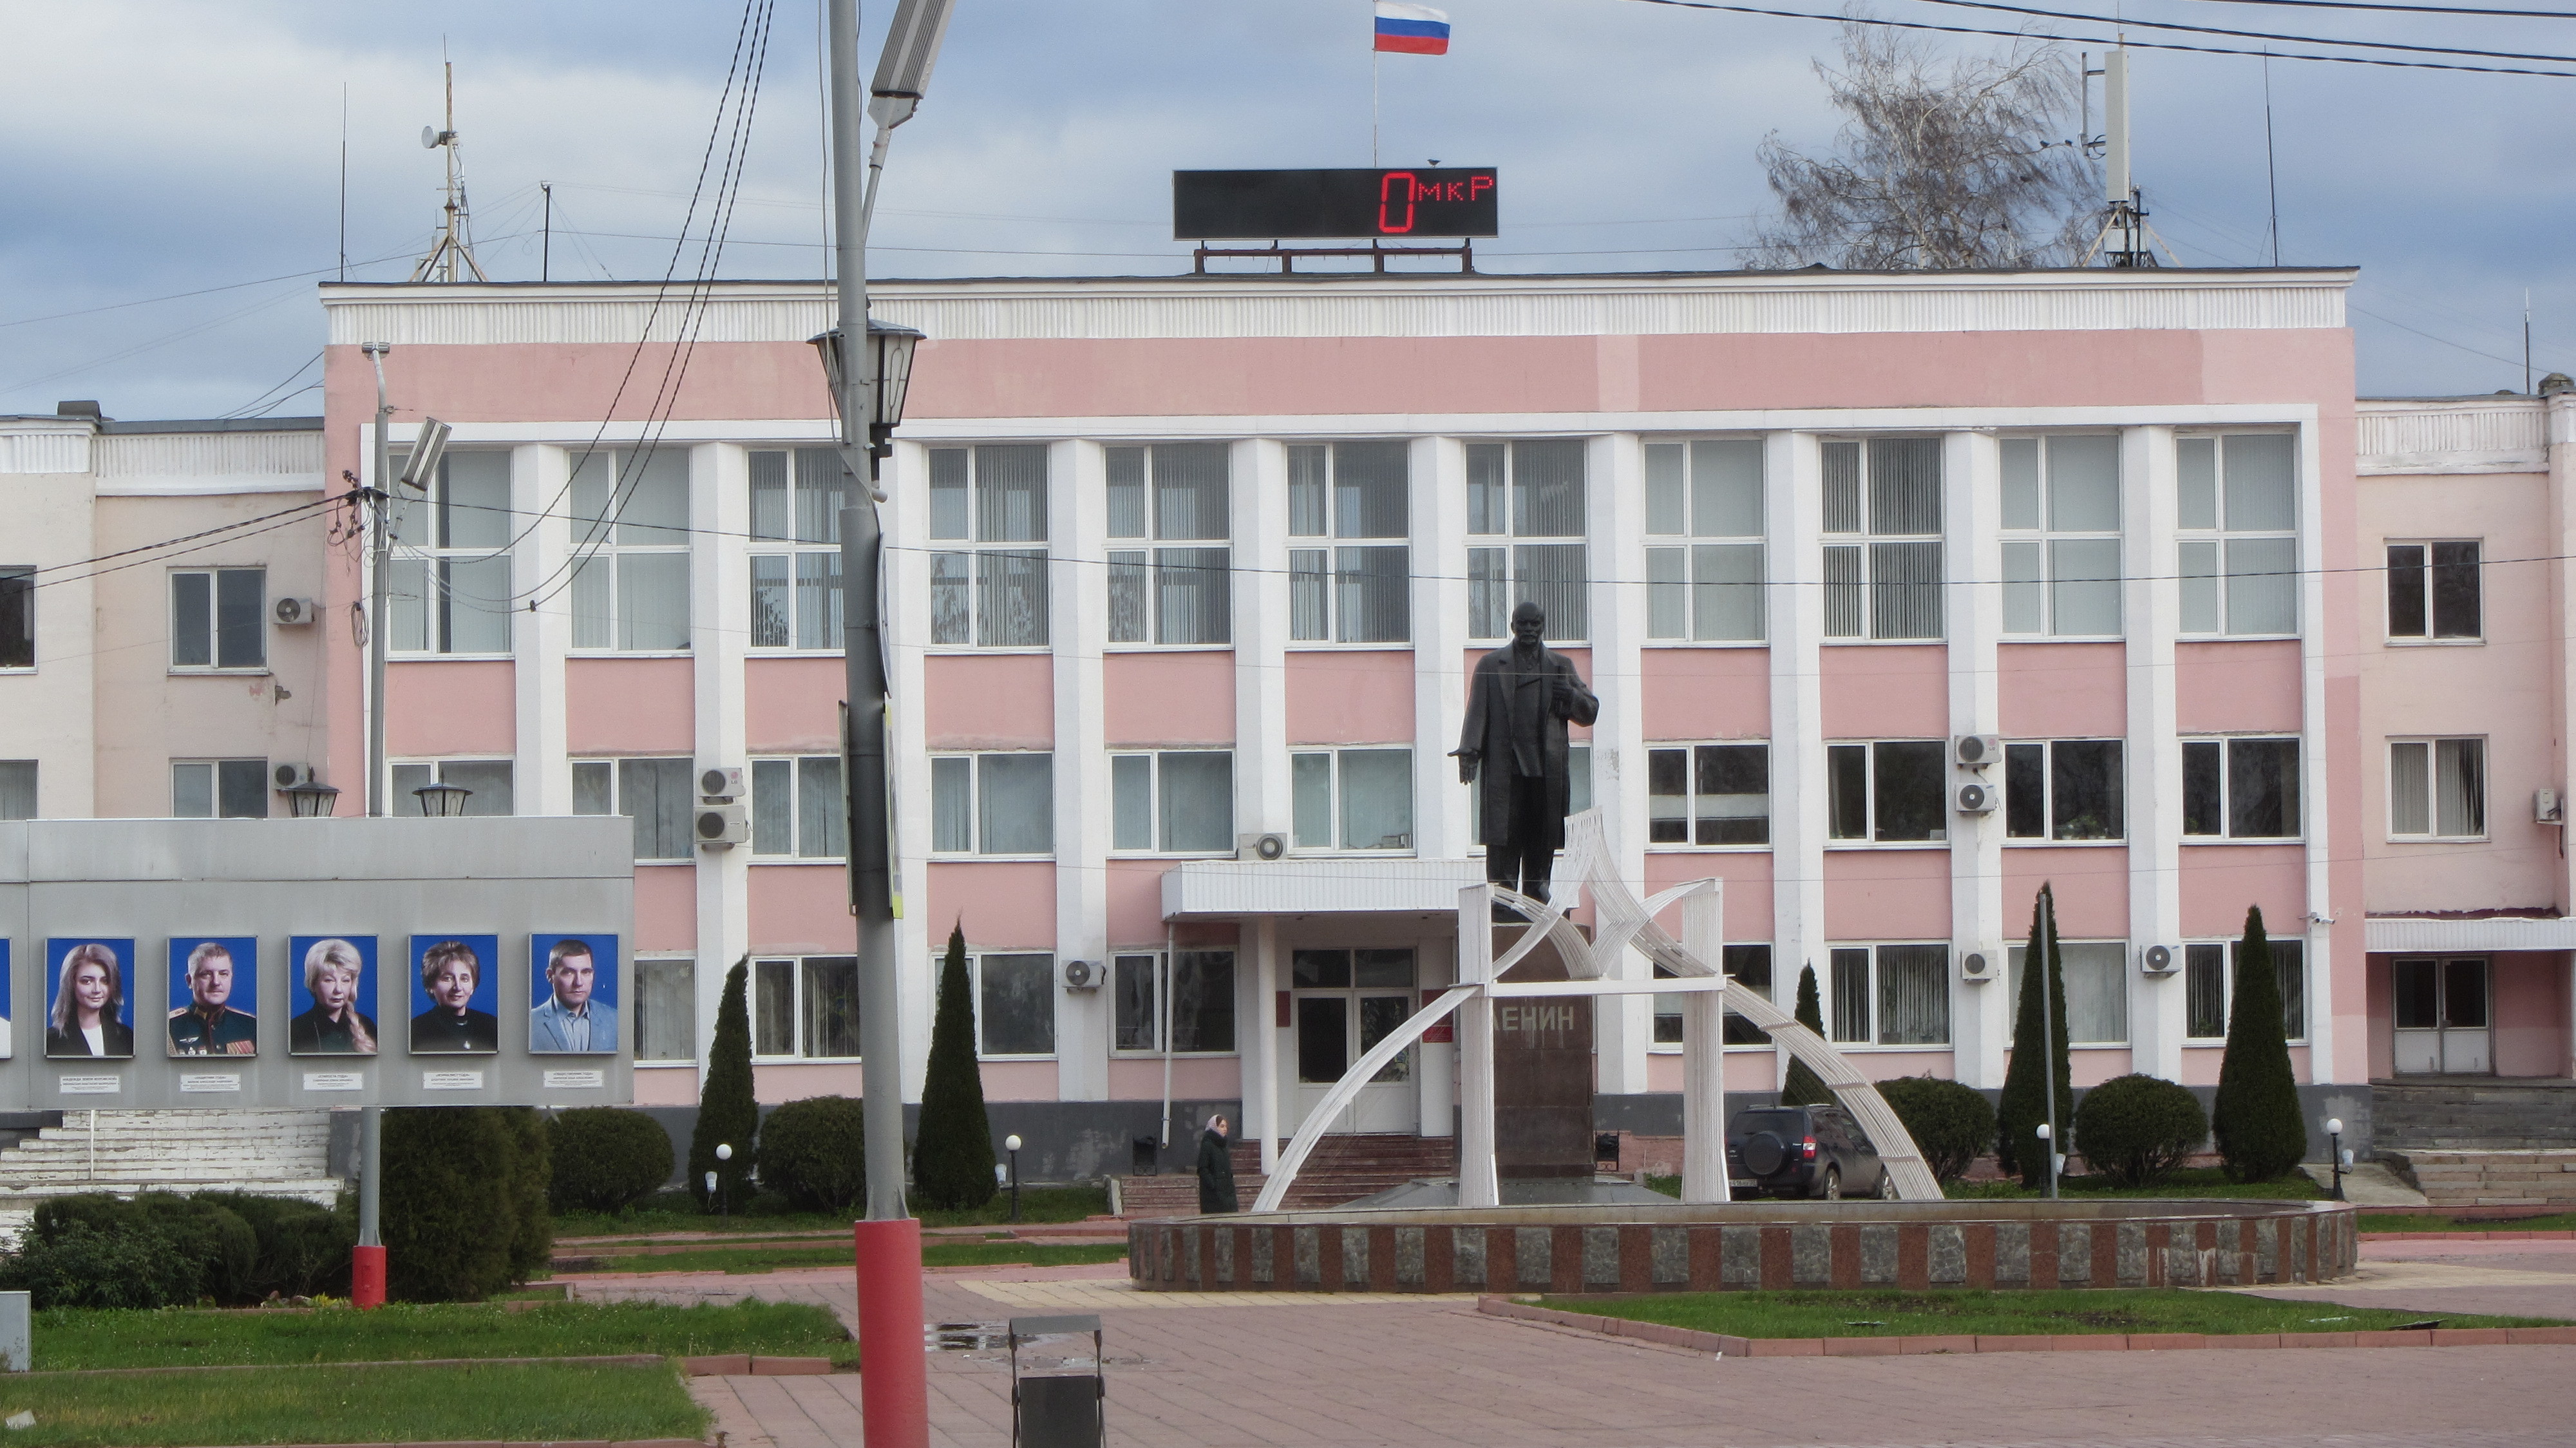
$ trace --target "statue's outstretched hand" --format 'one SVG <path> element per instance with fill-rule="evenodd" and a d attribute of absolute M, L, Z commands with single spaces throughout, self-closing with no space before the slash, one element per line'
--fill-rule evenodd
<path fill-rule="evenodd" d="M 1481 756 L 1481 751 L 1469 749 L 1452 750 L 1452 756 L 1459 760 L 1459 774 L 1462 785 L 1474 783 L 1477 777 Z"/>

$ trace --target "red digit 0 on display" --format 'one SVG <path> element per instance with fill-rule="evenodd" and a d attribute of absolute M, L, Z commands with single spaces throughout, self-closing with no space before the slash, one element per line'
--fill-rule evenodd
<path fill-rule="evenodd" d="M 1415 199 L 1417 188 L 1415 174 L 1408 171 L 1386 172 L 1381 179 L 1381 199 L 1378 223 L 1381 234 L 1408 234 L 1415 225 Z M 1400 199 L 1402 206 L 1402 219 L 1399 225 L 1391 215 L 1392 206 Z M 1402 188 L 1400 196 L 1395 191 L 1400 183 Z"/>

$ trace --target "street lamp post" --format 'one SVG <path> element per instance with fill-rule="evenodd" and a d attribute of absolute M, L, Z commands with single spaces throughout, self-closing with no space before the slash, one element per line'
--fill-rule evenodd
<path fill-rule="evenodd" d="M 2325 1124 L 2330 1139 L 2331 1161 L 2331 1199 L 2339 1202 L 2347 1200 L 2343 1181 L 2346 1162 L 2346 1154 L 2339 1144 L 2343 1126 L 2339 1118 L 2329 1118 Z"/>
<path fill-rule="evenodd" d="M 1023 1144 L 1020 1136 L 1013 1134 L 1006 1137 L 1005 1146 L 1009 1161 L 1009 1183 L 1011 1202 L 1011 1222 L 1015 1224 L 1020 1221 L 1020 1180 L 1017 1165 L 1017 1156 Z"/>
<path fill-rule="evenodd" d="M 457 817 L 465 813 L 465 801 L 475 792 L 468 788 L 444 782 L 439 782 L 410 791 L 420 804 L 422 816 L 436 818 Z"/>
<path fill-rule="evenodd" d="M 725 1192 L 724 1185 L 718 1173 L 710 1171 L 707 1175 L 710 1192 L 715 1195 L 719 1205 L 720 1217 L 729 1219 L 729 1194 Z M 728 1163 L 732 1157 L 733 1151 L 729 1143 L 719 1143 L 713 1153 L 719 1163 Z"/>

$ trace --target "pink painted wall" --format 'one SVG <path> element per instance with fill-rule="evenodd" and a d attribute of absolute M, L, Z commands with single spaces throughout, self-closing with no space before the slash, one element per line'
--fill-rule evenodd
<path fill-rule="evenodd" d="M 2025 739 L 2126 736 L 2126 646 L 2116 643 L 2004 643 L 1998 649 L 1998 682 L 2000 729 L 2007 737 Z"/>
<path fill-rule="evenodd" d="M 2053 884 L 2060 936 L 2071 939 L 2127 939 L 2129 932 L 2128 901 L 2128 850 L 2121 847 L 2052 846 L 2009 846 L 2003 850 L 2003 918 L 2010 940 L 2026 939 L 2029 919 L 2041 884 Z"/>
<path fill-rule="evenodd" d="M 988 1101 L 1053 1101 L 1058 1099 L 1058 1066 L 1055 1060 L 1009 1060 L 984 1062 L 981 1066 L 984 1093 Z"/>
<path fill-rule="evenodd" d="M 753 864 L 747 874 L 748 919 L 751 923 L 750 949 L 755 953 L 796 954 L 849 953 L 854 947 L 856 926 L 848 908 L 847 872 L 839 863 L 825 864 Z"/>
<path fill-rule="evenodd" d="M 756 1100 L 766 1105 L 824 1095 L 863 1096 L 863 1067 L 857 1062 L 831 1063 L 761 1063 L 754 1066 Z"/>
<path fill-rule="evenodd" d="M 947 750 L 986 749 L 1050 749 L 1054 742 L 1053 661 L 1047 655 L 933 655 L 925 657 L 925 724 L 929 748 Z"/>
<path fill-rule="evenodd" d="M 1172 1092 L 1175 1099 L 1218 1100 L 1241 1099 L 1242 1073 L 1240 1057 L 1176 1057 L 1172 1062 Z M 1113 1100 L 1150 1100 L 1160 1102 L 1164 1087 L 1162 1058 L 1114 1057 L 1108 1064 L 1108 1097 Z"/>
<path fill-rule="evenodd" d="M 694 1065 L 651 1067 L 639 1066 L 633 1072 L 634 1104 L 640 1106 L 695 1106 L 699 1099 L 699 1077 Z M 755 1092 L 757 1096 L 757 1073 L 759 1068 L 755 1067 Z"/>
<path fill-rule="evenodd" d="M 1237 655 L 1230 651 L 1110 653 L 1103 660 L 1104 741 L 1113 747 L 1129 745 L 1231 747 L 1237 736 L 1235 713 Z M 1291 655 L 1292 659 L 1319 655 Z"/>
<path fill-rule="evenodd" d="M 680 658 L 575 658 L 566 660 L 566 729 L 571 754 L 693 754 L 695 745 L 694 659 Z"/>
<path fill-rule="evenodd" d="M 1934 1051 L 1865 1050 L 1854 1052 L 1851 1058 L 1858 1068 L 1874 1082 L 1926 1074 L 1945 1079 L 1954 1076 L 1954 1057 L 1948 1050 Z"/>
<path fill-rule="evenodd" d="M 2295 640 L 2235 642 L 2183 642 L 2176 645 L 2176 709 L 2178 730 L 2185 734 L 2226 731 L 2271 730 L 2297 734 L 2302 727 L 2302 686 L 2300 646 Z"/>
<path fill-rule="evenodd" d="M 845 694 L 844 662 L 836 658 L 753 658 L 744 665 L 746 747 L 756 753 L 839 752 L 839 705 Z"/>
<path fill-rule="evenodd" d="M 2393 1026 L 2393 975 L 2390 964 L 2392 957 L 2386 954 L 2371 954 L 2366 964 L 2367 1011 L 2371 1023 L 2369 1052 L 2370 1074 L 2373 1079 L 2384 1079 L 2394 1075 Z"/>
<path fill-rule="evenodd" d="M 2213 1043 L 2208 1045 L 2190 1045 L 2183 1049 L 2179 1080 L 2183 1085 L 2211 1087 L 2217 1085 L 2224 1058 L 2223 1046 Z M 2311 1049 L 2305 1045 L 2291 1045 L 2289 1053 L 2295 1079 L 2303 1083 L 2312 1082 L 2316 1079 L 2311 1070 Z"/>
<path fill-rule="evenodd" d="M 1826 851 L 1824 858 L 1824 911 L 1829 940 L 1946 940 L 1950 938 L 1950 855 L 1946 849 L 1857 849 Z M 1815 962 L 1822 984 L 1825 963 L 1820 959 Z M 1794 983 L 1795 967 L 1791 964 L 1786 975 Z"/>
<path fill-rule="evenodd" d="M 1644 650 L 1641 709 L 1645 740 L 1764 739 L 1770 732 L 1770 654 L 1767 648 L 1666 648 Z"/>
<path fill-rule="evenodd" d="M 389 663 L 387 670 L 387 751 L 393 757 L 441 757 L 455 755 L 510 755 L 515 749 L 515 708 L 514 663 L 505 660 L 459 661 Z M 356 773 L 362 784 L 364 767 Z"/>
<path fill-rule="evenodd" d="M 697 947 L 695 867 L 688 865 L 639 865 L 635 871 L 635 950 L 663 952 L 692 951 Z"/>
<path fill-rule="evenodd" d="M 1414 654 L 1409 650 L 1290 650 L 1285 656 L 1286 731 L 1289 744 L 1345 744 L 1410 743 L 1414 736 Z"/>
<path fill-rule="evenodd" d="M 1724 882 L 1723 921 L 1726 938 L 1738 942 L 1771 940 L 1775 935 L 1772 892 L 1774 856 L 1768 852 L 1649 852 L 1645 857 L 1645 888 L 1648 896 L 1687 881 L 1713 877 Z M 1679 939 L 1682 908 L 1677 904 L 1656 918 Z"/>
<path fill-rule="evenodd" d="M 1112 859 L 1105 862 L 1108 938 L 1113 948 L 1161 946 L 1166 935 L 1161 908 L 1162 877 L 1172 866 L 1164 860 Z"/>
<path fill-rule="evenodd" d="M 927 865 L 926 916 L 932 934 L 943 939 L 951 923 L 962 920 L 970 949 L 1054 949 L 1056 928 L 1055 864 L 1042 861 L 941 861 Z"/>
<path fill-rule="evenodd" d="M 685 366 L 673 367 L 675 346 L 665 343 L 465 345 L 416 345 L 397 348 L 384 359 L 389 395 L 397 402 L 396 437 L 406 436 L 418 417 L 408 401 L 433 398 L 438 416 L 460 422 L 552 422 L 580 418 L 643 421 L 657 415 L 677 419 L 809 419 L 830 417 L 831 404 L 811 348 L 797 343 L 693 343 Z M 372 421 L 375 382 L 367 358 L 353 345 L 326 348 L 326 409 L 332 416 Z M 676 377 L 679 384 L 668 398 L 630 383 L 632 377 Z"/>
<path fill-rule="evenodd" d="M 2570 1019 L 2568 956 L 2559 952 L 2507 952 L 2492 957 L 2493 1065 L 2498 1076 L 2531 1077 L 2565 1077 L 2570 1071 L 2569 1027 Z"/>
<path fill-rule="evenodd" d="M 2305 853 L 2301 845 L 2184 845 L 2181 851 L 2180 910 L 2182 930 L 2186 936 L 2236 938 L 2242 934 L 2248 906 L 2261 906 L 2269 936 L 2303 936 L 2307 933 Z M 2343 953 L 2356 969 L 2351 998 L 2356 1015 L 2361 1009 L 2359 968 L 2361 953 L 2356 943 Z"/>
<path fill-rule="evenodd" d="M 1821 651 L 1821 715 L 1825 739 L 1940 738 L 1948 737 L 1947 648 L 1938 645 L 1828 646 Z"/>

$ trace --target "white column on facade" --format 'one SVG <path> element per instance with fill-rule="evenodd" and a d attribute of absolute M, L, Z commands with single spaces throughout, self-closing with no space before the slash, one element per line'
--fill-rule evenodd
<path fill-rule="evenodd" d="M 563 815 L 572 813 L 571 778 L 566 715 L 566 660 L 571 634 L 571 589 L 558 574 L 570 541 L 564 497 L 571 459 L 563 447 L 525 444 L 512 449 L 510 464 L 512 520 L 519 536 L 513 561 L 517 589 L 542 589 L 535 609 L 518 608 L 511 617 L 515 702 L 513 788 L 516 814 Z M 712 1031 L 712 995 L 699 1016 L 703 1030 Z"/>
<path fill-rule="evenodd" d="M 889 501 L 880 505 L 884 543 L 881 626 L 891 643 L 887 764 L 892 796 L 896 886 L 906 905 L 894 928 L 906 1099 L 918 1100 L 924 1076 L 936 994 L 928 894 L 931 810 L 925 707 L 930 565 L 927 547 L 927 453 L 917 444 L 899 441 L 881 465 L 879 482 Z"/>
<path fill-rule="evenodd" d="M 1601 814 L 1617 872 L 1643 895 L 1648 801 L 1644 754 L 1642 673 L 1647 619 L 1644 452 L 1640 436 L 1623 432 L 1590 440 L 1587 472 L 1595 481 L 1588 502 L 1592 685 L 1601 705 L 1592 740 L 1592 797 Z M 1603 1094 L 1634 1095 L 1647 1092 L 1647 1057 L 1652 1038 L 1653 997 L 1645 995 L 1596 997 L 1596 1089 Z M 1609 968 L 1613 977 L 1628 978 L 1647 974 L 1649 963 L 1634 950 L 1623 950 Z"/>
<path fill-rule="evenodd" d="M 1723 999 L 1714 992 L 1696 992 L 1683 996 L 1684 1034 L 1682 1104 L 1684 1147 L 1681 1200 L 1691 1203 L 1723 1202 L 1731 1199 L 1725 1157 Z M 1702 962 L 1717 965 L 1723 960 L 1724 926 L 1723 881 L 1711 890 L 1682 902 L 1683 944 Z"/>
<path fill-rule="evenodd" d="M 1254 992 L 1250 1010 L 1244 1015 L 1243 1108 L 1260 1150 L 1260 1168 L 1265 1176 L 1276 1172 L 1279 1141 L 1283 1134 L 1279 1122 L 1281 1033 L 1273 1027 L 1275 993 L 1279 988 L 1277 918 L 1266 914 L 1253 921 Z"/>
<path fill-rule="evenodd" d="M 1236 443 L 1231 461 L 1232 596 L 1236 702 L 1235 784 L 1237 833 L 1289 832 L 1292 802 L 1286 735 L 1285 655 L 1291 629 L 1287 537 L 1287 447 L 1273 439 Z"/>
<path fill-rule="evenodd" d="M 2327 626 L 2323 569 L 2346 561 L 2325 556 L 2321 449 L 2317 423 L 2311 418 L 2298 428 L 2299 480 L 2299 617 L 2303 688 L 2301 761 L 2304 853 L 2307 878 L 2305 967 L 2311 1082 L 2368 1081 L 2366 1052 L 2359 1052 L 2349 1074 L 2336 1058 L 2338 1017 L 2349 1016 L 2357 1025 L 2367 1021 L 2366 991 L 2338 993 L 2332 989 L 2333 942 L 2337 911 L 2331 884 L 2333 853 L 2328 804 L 2330 789 L 2326 679 Z M 2362 937 L 2361 902 L 2355 901 L 2354 937 L 2357 950 Z"/>
<path fill-rule="evenodd" d="M 1774 999 L 1792 1001 L 1802 966 L 1816 965 L 1821 982 L 1826 962 L 1823 877 L 1827 808 L 1820 678 L 1824 614 L 1821 564 L 1822 440 L 1817 434 L 1782 432 L 1766 438 L 1765 461 L 1771 729 Z M 1775 1073 L 1786 1073 L 1786 1054 L 1775 1050 Z"/>
<path fill-rule="evenodd" d="M 698 770 L 726 767 L 748 770 L 744 664 L 749 634 L 749 569 L 745 544 L 750 524 L 748 451 L 738 444 L 714 443 L 690 448 L 691 600 L 695 759 Z M 711 983 L 720 995 L 723 973 L 752 948 L 748 914 L 749 847 L 696 851 L 696 946 L 698 994 L 707 999 Z M 712 999 L 699 1015 L 702 1063 L 712 1042 L 714 1011 Z"/>
<path fill-rule="evenodd" d="M 1945 599 L 1950 731 L 1953 737 L 2000 732 L 1998 665 L 2002 610 L 2000 533 L 2000 447 L 1989 432 L 1958 431 L 1943 438 L 1947 586 Z M 1979 816 L 1950 812 L 1948 824 L 1951 872 L 1952 1012 L 1953 1069 L 1959 1080 L 1981 1087 L 2000 1087 L 2010 1023 L 2008 987 L 1995 983 L 2003 957 L 2002 845 L 2005 829 L 2001 812 Z M 1946 775 L 1953 787 L 1974 780 L 2000 791 L 2004 769 L 1999 762 L 1978 771 L 1956 766 Z M 1958 957 L 1969 951 L 1985 951 L 1992 965 L 1985 979 L 1971 983 L 1957 970 Z"/>
<path fill-rule="evenodd" d="M 2127 428 L 2121 438 L 2123 594 L 2122 611 L 2126 666 L 2126 750 L 2130 1040 L 2133 1071 L 2178 1081 L 2187 1022 L 2182 970 L 2161 979 L 2142 975 L 2135 969 L 2140 951 L 2159 944 L 2181 952 L 2180 878 L 2182 795 L 2175 681 L 2175 643 L 2179 628 L 2179 583 L 2176 577 L 2176 448 L 2172 427 Z"/>
<path fill-rule="evenodd" d="M 1467 522 L 1465 444 L 1454 437 L 1415 438 L 1409 452 L 1409 549 L 1411 629 L 1414 650 L 1415 708 L 1416 853 L 1423 858 L 1467 858 L 1476 848 L 1470 816 L 1470 790 L 1458 780 L 1458 761 L 1449 757 L 1463 729 L 1466 699 L 1467 593 L 1463 545 Z"/>
<path fill-rule="evenodd" d="M 1093 441 L 1059 442 L 1050 448 L 1050 636 L 1053 653 L 1054 755 L 1057 962 L 1080 957 L 1106 966 L 1108 941 L 1106 861 L 1110 848 L 1109 773 L 1105 736 L 1103 652 L 1106 646 L 1106 449 Z M 1112 992 L 1056 990 L 1058 1100 L 1105 1100 Z"/>

